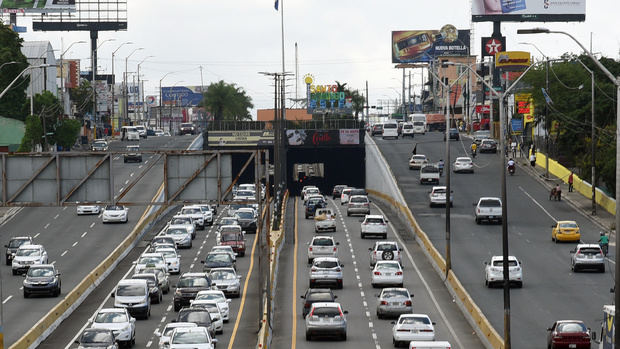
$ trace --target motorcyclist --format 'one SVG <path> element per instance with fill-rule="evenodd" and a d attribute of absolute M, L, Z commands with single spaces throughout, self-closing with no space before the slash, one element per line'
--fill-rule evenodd
<path fill-rule="evenodd" d="M 474 156 L 476 155 L 477 145 L 474 141 L 471 146 L 472 155 Z"/>
<path fill-rule="evenodd" d="M 444 167 L 444 160 L 442 159 L 440 159 L 438 163 L 438 167 L 440 172 L 440 175 L 442 175 Z"/>
<path fill-rule="evenodd" d="M 509 170 L 515 166 L 515 161 L 511 158 L 510 158 L 507 163 L 507 166 Z"/>
<path fill-rule="evenodd" d="M 609 239 L 605 233 L 606 232 L 600 232 L 600 237 L 598 242 L 605 255 L 607 255 L 608 248 L 609 244 Z"/>

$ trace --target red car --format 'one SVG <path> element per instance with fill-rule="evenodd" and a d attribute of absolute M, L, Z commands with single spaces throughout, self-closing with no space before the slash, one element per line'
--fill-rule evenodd
<path fill-rule="evenodd" d="M 555 322 L 552 327 L 546 329 L 549 331 L 547 343 L 547 348 L 550 349 L 564 348 L 571 349 L 591 349 L 591 336 L 590 329 L 586 327 L 582 321 L 574 320 L 561 320 Z"/>

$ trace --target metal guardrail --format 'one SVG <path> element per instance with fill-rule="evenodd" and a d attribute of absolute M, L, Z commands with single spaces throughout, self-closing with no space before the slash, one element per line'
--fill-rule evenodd
<path fill-rule="evenodd" d="M 306 129 L 311 130 L 316 129 L 320 130 L 351 129 L 364 129 L 364 122 L 352 119 L 339 119 L 329 118 L 331 119 L 311 120 L 287 120 L 284 124 L 285 129 Z M 271 121 L 213 121 L 208 123 L 207 128 L 208 131 L 252 131 L 269 130 L 274 129 L 275 124 Z"/>

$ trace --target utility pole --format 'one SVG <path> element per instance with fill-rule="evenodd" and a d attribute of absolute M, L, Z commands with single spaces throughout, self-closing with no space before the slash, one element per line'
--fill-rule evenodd
<path fill-rule="evenodd" d="M 368 81 L 366 80 L 366 116 L 366 121 L 368 125 L 369 123 L 369 96 Z"/>

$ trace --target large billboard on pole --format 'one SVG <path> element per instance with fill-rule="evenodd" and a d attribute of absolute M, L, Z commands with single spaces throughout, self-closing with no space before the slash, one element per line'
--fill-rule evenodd
<path fill-rule="evenodd" d="M 440 30 L 424 30 L 392 31 L 392 63 L 408 63 L 429 62 L 433 61 L 436 57 L 447 56 L 468 56 L 470 53 L 470 30 L 457 30 L 453 25 L 446 25 Z"/>
<path fill-rule="evenodd" d="M 61 12 L 76 12 L 76 0 L 0 0 L 0 9 L 5 13 L 38 13 Z"/>
<path fill-rule="evenodd" d="M 560 21 L 564 22 L 569 21 L 585 21 L 586 0 L 472 0 L 472 21 L 476 22 L 493 21 L 537 22 Z"/>
<path fill-rule="evenodd" d="M 202 90 L 202 86 L 174 86 L 172 87 L 162 87 L 162 103 L 165 105 L 171 105 L 187 107 L 197 106 L 201 102 L 203 97 Z"/>

